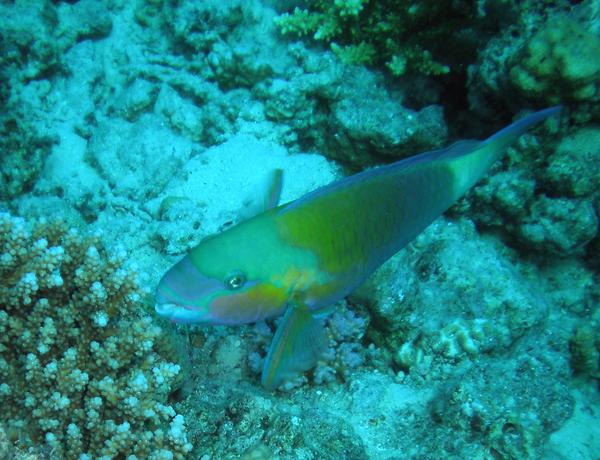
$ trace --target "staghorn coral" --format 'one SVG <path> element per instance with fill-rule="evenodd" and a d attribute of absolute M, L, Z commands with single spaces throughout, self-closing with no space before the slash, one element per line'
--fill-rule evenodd
<path fill-rule="evenodd" d="M 49 224 L 41 220 L 29 226 L 23 219 L 0 213 L 0 399 L 3 409 L 0 420 L 6 424 L 9 437 L 27 445 L 43 445 L 54 458 L 79 459 L 124 457 L 162 459 L 183 458 L 191 448 L 186 436 L 183 416 L 177 414 L 167 400 L 180 371 L 180 366 L 168 361 L 159 353 L 161 329 L 143 312 L 142 291 L 135 266 L 124 266 L 125 251 L 110 255 L 95 236 L 84 237 L 60 224 Z"/>
<path fill-rule="evenodd" d="M 439 44 L 449 40 L 460 42 L 465 46 L 471 47 L 465 34 L 459 37 L 452 35 L 452 31 L 464 24 L 474 11 L 465 12 L 454 7 L 451 2 L 427 1 L 417 4 L 403 0 L 394 0 L 382 2 L 371 2 L 363 0 L 337 0 L 333 2 L 317 1 L 308 2 L 308 10 L 296 7 L 291 14 L 285 13 L 276 18 L 276 22 L 282 33 L 300 37 L 311 35 L 315 40 L 329 43 L 332 50 L 343 62 L 350 64 L 374 64 L 387 66 L 392 73 L 397 76 L 409 73 L 428 75 L 439 75 L 448 73 L 450 69 L 449 65 L 439 62 L 432 52 L 433 49 L 441 55 Z"/>

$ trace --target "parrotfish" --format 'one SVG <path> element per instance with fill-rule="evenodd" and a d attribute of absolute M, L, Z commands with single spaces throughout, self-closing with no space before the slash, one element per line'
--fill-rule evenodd
<path fill-rule="evenodd" d="M 163 276 L 156 291 L 156 313 L 177 323 L 243 324 L 283 315 L 264 361 L 261 384 L 268 389 L 275 389 L 284 382 L 315 365 L 327 344 L 324 323 L 332 305 L 350 293 L 381 265 L 413 239 L 483 177 L 490 167 L 517 138 L 532 126 L 559 112 L 561 107 L 553 107 L 530 114 L 482 141 L 471 140 L 461 141 L 446 148 L 427 152 L 353 175 L 313 191 L 294 201 L 278 206 L 276 196 L 281 188 L 281 183 L 271 186 L 268 209 L 218 234 L 206 238 Z M 275 181 L 281 181 L 281 174 L 274 174 Z"/>

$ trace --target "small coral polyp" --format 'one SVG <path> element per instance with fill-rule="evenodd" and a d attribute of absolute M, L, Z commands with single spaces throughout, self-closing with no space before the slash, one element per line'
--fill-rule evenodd
<path fill-rule="evenodd" d="M 125 251 L 110 256 L 96 236 L 83 236 L 59 223 L 40 221 L 30 224 L 7 213 L 0 213 L 0 382 L 0 425 L 4 425 L 9 438 L 24 447 L 39 446 L 52 452 L 53 458 L 80 459 L 125 457 L 130 458 L 181 459 L 193 448 L 187 439 L 184 420 L 167 401 L 180 372 L 180 366 L 166 359 L 157 352 L 161 330 L 150 317 L 144 315 L 142 299 L 145 293 L 139 285 L 135 268 L 125 264 Z"/>

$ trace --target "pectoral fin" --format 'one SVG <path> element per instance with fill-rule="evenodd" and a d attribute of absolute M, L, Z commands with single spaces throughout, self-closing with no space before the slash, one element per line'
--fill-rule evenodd
<path fill-rule="evenodd" d="M 314 366 L 327 346 L 327 340 L 322 319 L 315 317 L 305 305 L 289 307 L 285 314 L 281 323 L 277 329 L 266 358 L 261 379 L 262 386 L 270 390 L 275 389 L 285 381 Z"/>

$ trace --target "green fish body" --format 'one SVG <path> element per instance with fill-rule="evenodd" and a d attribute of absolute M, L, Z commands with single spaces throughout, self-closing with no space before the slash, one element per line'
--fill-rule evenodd
<path fill-rule="evenodd" d="M 510 125 L 484 141 L 462 141 L 445 149 L 428 152 L 354 175 L 314 191 L 295 201 L 269 209 L 217 235 L 208 237 L 165 274 L 158 286 L 156 296 L 156 312 L 176 322 L 223 324 L 243 324 L 284 314 L 266 358 L 262 378 L 263 386 L 272 389 L 315 364 L 326 344 L 322 322 L 329 306 L 350 293 L 383 263 L 408 243 L 448 208 L 481 178 L 514 140 L 532 126 L 559 112 L 560 108 L 554 107 L 532 114 Z"/>

